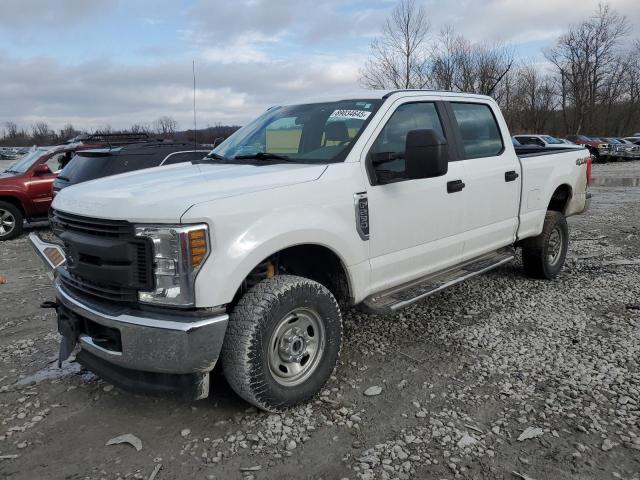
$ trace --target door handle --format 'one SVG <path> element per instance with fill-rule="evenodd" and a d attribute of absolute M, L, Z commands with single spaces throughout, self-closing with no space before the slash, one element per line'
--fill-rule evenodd
<path fill-rule="evenodd" d="M 453 193 L 458 192 L 464 189 L 466 184 L 461 181 L 463 180 L 453 180 L 455 181 L 451 181 L 447 182 L 447 192 L 449 193 Z"/>
<path fill-rule="evenodd" d="M 519 174 L 515 171 L 509 171 L 504 173 L 505 182 L 509 182 L 514 181 L 519 177 Z"/>

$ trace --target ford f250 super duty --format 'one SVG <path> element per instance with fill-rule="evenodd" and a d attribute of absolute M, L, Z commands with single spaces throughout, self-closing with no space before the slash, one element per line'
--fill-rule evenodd
<path fill-rule="evenodd" d="M 31 236 L 35 249 L 54 270 L 58 329 L 62 336 L 60 361 L 76 349 L 76 360 L 120 388 L 146 392 L 176 392 L 195 399 L 209 395 L 209 374 L 219 361 L 230 386 L 244 399 L 263 410 L 278 411 L 307 400 L 322 387 L 334 369 L 343 339 L 341 306 L 356 305 L 374 314 L 388 314 L 456 283 L 511 261 L 520 247 L 525 273 L 534 278 L 554 279 L 563 267 L 569 239 L 566 218 L 587 208 L 590 158 L 586 149 L 516 151 L 497 103 L 485 96 L 426 91 L 373 92 L 343 100 L 273 107 L 234 134 L 202 160 L 92 181 L 63 190 L 54 200 L 51 216 L 57 244 Z"/>

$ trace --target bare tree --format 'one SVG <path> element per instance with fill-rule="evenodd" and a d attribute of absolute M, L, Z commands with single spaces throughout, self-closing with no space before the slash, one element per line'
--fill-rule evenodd
<path fill-rule="evenodd" d="M 81 132 L 77 130 L 71 124 L 67 124 L 59 131 L 58 138 L 60 142 L 64 142 L 73 138 L 80 134 Z"/>
<path fill-rule="evenodd" d="M 515 80 L 511 94 L 511 104 L 507 114 L 512 129 L 516 131 L 537 132 L 548 131 L 549 124 L 555 112 L 558 102 L 553 80 L 550 75 L 542 71 L 538 65 L 532 64 L 524 64 L 515 69 L 514 76 Z"/>
<path fill-rule="evenodd" d="M 19 130 L 18 126 L 15 122 L 9 121 L 7 121 L 6 123 L 5 121 L 6 138 L 11 139 L 13 139 L 19 136 Z"/>
<path fill-rule="evenodd" d="M 164 137 L 172 137 L 175 133 L 177 129 L 178 124 L 176 120 L 169 116 L 160 116 L 154 123 L 155 131 Z"/>
<path fill-rule="evenodd" d="M 137 124 L 132 124 L 128 130 L 132 133 L 137 134 L 148 134 L 152 131 L 151 127 L 147 124 L 139 123 L 135 123 Z"/>
<path fill-rule="evenodd" d="M 32 137 L 34 141 L 39 144 L 44 144 L 51 143 L 54 139 L 56 133 L 52 131 L 47 123 L 43 121 L 34 123 L 31 127 Z"/>
<path fill-rule="evenodd" d="M 371 42 L 371 56 L 361 73 L 361 83 L 366 87 L 375 89 L 400 88 L 423 88 L 427 82 L 426 67 L 428 59 L 428 35 L 430 27 L 424 8 L 416 5 L 415 0 L 401 0 L 384 25 L 382 35 Z"/>
<path fill-rule="evenodd" d="M 571 26 L 568 32 L 560 37 L 555 46 L 546 53 L 546 57 L 554 65 L 562 86 L 563 106 L 565 110 L 566 128 L 576 133 L 587 130 L 593 129 L 596 116 L 597 105 L 614 92 L 605 88 L 610 75 L 614 74 L 619 57 L 619 49 L 621 41 L 630 32 L 626 18 L 613 11 L 608 4 L 599 4 L 594 16 L 576 25 Z M 571 117 L 567 113 L 567 109 L 571 109 Z"/>
<path fill-rule="evenodd" d="M 451 26 L 444 28 L 434 46 L 430 58 L 429 85 L 438 89 L 451 90 L 489 95 L 495 95 L 498 87 L 510 71 L 514 61 L 513 50 L 501 44 L 473 43 L 464 37 L 456 34 Z"/>

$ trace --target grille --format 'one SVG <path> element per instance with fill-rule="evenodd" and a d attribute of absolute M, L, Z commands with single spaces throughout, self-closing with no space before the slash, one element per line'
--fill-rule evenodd
<path fill-rule="evenodd" d="M 59 276 L 61 283 L 69 290 L 76 293 L 97 297 L 101 299 L 124 303 L 130 303 L 138 301 L 137 290 L 125 288 L 117 286 L 104 285 L 92 282 L 84 278 L 63 271 Z"/>
<path fill-rule="evenodd" d="M 133 225 L 125 221 L 98 219 L 52 210 L 51 220 L 55 234 L 64 242 L 68 261 L 60 276 L 60 281 L 66 289 L 78 294 L 119 303 L 132 303 L 138 301 L 138 292 L 152 290 L 154 283 L 153 271 L 152 244 L 146 239 L 135 237 Z"/>
<path fill-rule="evenodd" d="M 133 225 L 125 221 L 98 219 L 71 214 L 52 209 L 51 214 L 51 220 L 55 234 L 59 231 L 71 231 L 103 237 L 120 237 L 133 236 Z"/>

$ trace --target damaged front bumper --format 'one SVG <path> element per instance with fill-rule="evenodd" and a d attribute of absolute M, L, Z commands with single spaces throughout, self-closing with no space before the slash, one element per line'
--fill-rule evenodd
<path fill-rule="evenodd" d="M 106 380 L 121 388 L 138 393 L 172 393 L 188 399 L 198 399 L 207 397 L 209 392 L 209 373 L 214 367 L 220 354 L 229 316 L 223 312 L 200 312 L 196 317 L 177 311 L 156 311 L 150 312 L 125 308 L 113 309 L 112 305 L 91 304 L 67 291 L 56 280 L 55 287 L 57 300 L 58 328 L 63 336 L 79 343 L 81 349 L 76 358 L 84 366 Z"/>
<path fill-rule="evenodd" d="M 66 263 L 66 258 L 63 250 L 59 245 L 49 242 L 44 241 L 36 232 L 31 232 L 28 237 L 31 245 L 35 253 L 42 261 L 45 267 L 46 272 L 50 279 L 53 280 L 55 275 L 55 271 Z"/>

